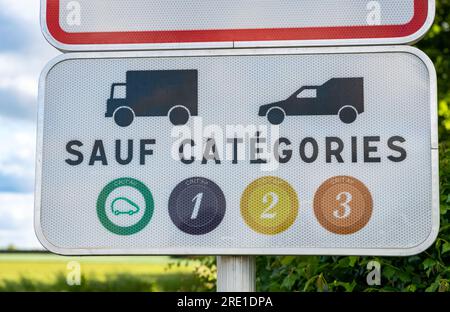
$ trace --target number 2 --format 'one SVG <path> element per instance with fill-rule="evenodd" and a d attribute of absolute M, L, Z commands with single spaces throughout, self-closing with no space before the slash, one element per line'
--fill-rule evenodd
<path fill-rule="evenodd" d="M 348 192 L 341 192 L 336 196 L 336 200 L 340 203 L 340 207 L 333 212 L 334 217 L 338 219 L 344 219 L 348 217 L 351 213 L 351 209 L 350 205 L 349 205 L 352 200 L 352 196 L 353 195 Z M 341 207 L 345 209 L 342 215 L 340 213 L 340 209 Z M 344 197 L 345 195 L 345 200 L 341 203 L 343 195 Z"/>
<path fill-rule="evenodd" d="M 261 215 L 261 219 L 273 219 L 276 217 L 276 213 L 271 212 L 269 212 L 275 208 L 279 201 L 279 198 L 277 194 L 273 192 L 270 192 L 264 195 L 262 200 L 263 204 L 268 204 L 269 202 L 269 198 L 270 196 L 272 200 L 268 208 L 265 209 Z"/>
<path fill-rule="evenodd" d="M 193 211 L 191 216 L 191 220 L 193 220 L 197 219 L 201 204 L 203 196 L 203 193 L 198 193 L 192 200 L 192 202 L 195 202 Z"/>

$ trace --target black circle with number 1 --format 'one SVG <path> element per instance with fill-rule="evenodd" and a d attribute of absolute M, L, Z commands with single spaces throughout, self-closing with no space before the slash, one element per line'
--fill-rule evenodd
<path fill-rule="evenodd" d="M 172 192 L 169 201 L 169 214 L 174 224 L 183 232 L 193 235 L 202 235 L 210 232 L 217 228 L 222 221 L 224 217 L 226 209 L 226 203 L 224 194 L 218 185 L 212 181 L 208 179 L 200 177 L 194 177 L 185 180 L 178 184 Z"/>

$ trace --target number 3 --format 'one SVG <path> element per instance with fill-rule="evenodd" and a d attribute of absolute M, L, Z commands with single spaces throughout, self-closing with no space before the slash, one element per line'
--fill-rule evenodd
<path fill-rule="evenodd" d="M 335 218 L 340 219 L 348 218 L 351 213 L 351 208 L 349 205 L 352 200 L 352 196 L 353 195 L 348 192 L 341 192 L 336 196 L 336 200 L 340 203 L 340 207 L 334 211 L 333 214 Z M 344 211 L 342 215 L 340 213 L 341 210 L 339 208 L 343 207 Z M 341 202 L 343 196 L 345 196 L 345 201 Z"/>

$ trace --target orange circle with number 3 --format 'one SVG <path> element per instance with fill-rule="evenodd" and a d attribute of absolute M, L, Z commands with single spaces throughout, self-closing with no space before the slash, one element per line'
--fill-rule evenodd
<path fill-rule="evenodd" d="M 336 234 L 352 234 L 359 231 L 367 225 L 372 215 L 373 205 L 372 197 L 368 188 L 360 181 L 355 178 L 348 176 L 336 176 L 325 181 L 318 189 L 314 197 L 314 213 L 320 224 L 327 230 Z"/>

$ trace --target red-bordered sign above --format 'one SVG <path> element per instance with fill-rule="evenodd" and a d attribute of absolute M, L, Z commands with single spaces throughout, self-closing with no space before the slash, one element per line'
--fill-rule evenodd
<path fill-rule="evenodd" d="M 380 0 L 376 1 L 364 0 L 356 0 L 344 3 L 339 0 L 322 0 L 325 2 L 306 0 L 297 0 L 300 14 L 288 9 L 296 1 L 288 0 L 278 3 L 275 10 L 265 3 L 254 1 L 252 10 L 247 13 L 249 0 L 242 0 L 242 6 L 237 0 L 212 3 L 208 1 L 198 0 L 184 1 L 197 5 L 190 13 L 191 6 L 186 5 L 184 12 L 167 17 L 163 15 L 171 11 L 180 12 L 181 1 L 154 1 L 142 2 L 142 10 L 137 4 L 129 5 L 130 1 L 107 2 L 99 0 L 42 0 L 43 33 L 52 45 L 63 50 L 102 50 L 168 48 L 254 47 L 271 46 L 311 46 L 334 45 L 400 44 L 415 42 L 425 34 L 434 20 L 435 0 L 406 0 L 399 6 L 392 5 L 395 1 Z M 213 18 L 216 11 L 213 5 L 218 5 L 223 22 Z M 316 12 L 323 9 L 325 4 L 333 6 L 322 14 Z M 308 12 L 300 11 L 302 5 L 308 5 Z M 205 12 L 211 13 L 211 18 L 198 15 Z M 199 19 L 203 24 L 196 29 Z M 261 4 L 259 11 L 253 9 Z M 301 21 L 296 25 L 295 18 Z M 344 20 L 341 26 L 336 24 Z M 157 19 L 153 14 L 160 14 Z M 280 27 L 284 22 L 286 27 Z M 227 12 L 231 14 L 228 19 Z"/>

